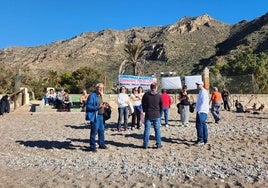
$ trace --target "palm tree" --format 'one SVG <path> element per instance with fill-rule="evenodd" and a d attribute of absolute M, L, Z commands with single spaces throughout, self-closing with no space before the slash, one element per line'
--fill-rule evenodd
<path fill-rule="evenodd" d="M 128 42 L 125 46 L 124 51 L 128 54 L 128 58 L 121 63 L 119 70 L 119 74 L 124 74 L 126 70 L 129 66 L 132 66 L 133 70 L 133 75 L 135 76 L 140 75 L 142 74 L 143 64 L 143 63 L 140 58 L 142 52 L 144 48 L 144 45 L 140 42 L 137 43 L 133 42 Z"/>

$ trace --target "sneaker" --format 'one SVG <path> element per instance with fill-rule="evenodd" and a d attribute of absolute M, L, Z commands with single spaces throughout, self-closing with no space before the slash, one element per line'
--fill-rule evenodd
<path fill-rule="evenodd" d="M 166 124 L 165 127 L 168 127 L 168 124 Z"/>
<path fill-rule="evenodd" d="M 99 146 L 99 149 L 107 149 L 109 148 L 105 145 L 101 146 Z"/>
<path fill-rule="evenodd" d="M 204 142 L 195 142 L 195 144 L 193 145 L 198 146 L 203 146 L 204 144 Z"/>
<path fill-rule="evenodd" d="M 156 148 L 158 149 L 164 147 L 161 145 L 157 145 Z"/>
<path fill-rule="evenodd" d="M 49 104 L 44 104 L 47 106 L 49 106 Z"/>

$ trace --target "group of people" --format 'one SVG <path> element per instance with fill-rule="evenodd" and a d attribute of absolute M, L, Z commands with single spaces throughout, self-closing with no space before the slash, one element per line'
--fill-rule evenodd
<path fill-rule="evenodd" d="M 147 150 L 149 143 L 150 130 L 151 126 L 154 128 L 156 144 L 156 148 L 162 148 L 161 132 L 160 128 L 161 124 L 161 118 L 164 114 L 165 125 L 168 125 L 168 113 L 170 106 L 173 102 L 171 97 L 167 94 L 165 89 L 162 89 L 161 93 L 158 92 L 156 83 L 152 83 L 150 86 L 150 90 L 144 93 L 142 88 L 133 88 L 130 97 L 127 93 L 127 88 L 123 86 L 119 88 L 119 93 L 117 98 L 118 106 L 118 114 L 117 131 L 121 132 L 123 126 L 123 130 L 128 130 L 129 104 L 133 105 L 134 111 L 132 114 L 131 129 L 135 128 L 135 124 L 139 130 L 142 121 L 144 124 L 144 130 L 142 147 Z M 102 97 L 104 84 L 98 83 L 95 88 L 95 89 L 87 98 L 85 110 L 86 110 L 86 120 L 90 121 L 91 128 L 90 135 L 90 142 L 89 151 L 97 152 L 96 137 L 98 133 L 98 141 L 99 149 L 106 149 L 104 133 L 105 129 L 105 123 L 103 119 L 104 111 L 107 107 Z M 204 82 L 196 82 L 197 88 L 199 91 L 196 103 L 196 121 L 197 139 L 195 143 L 197 145 L 202 145 L 208 143 L 208 128 L 206 123 L 209 111 L 210 101 L 208 92 L 204 87 Z M 187 87 L 185 86 L 179 96 L 180 103 L 182 103 L 181 112 L 189 110 L 189 102 L 189 98 L 187 92 Z M 189 123 L 189 118 L 187 114 L 184 114 L 182 120 L 185 123 Z M 144 114 L 144 121 L 141 120 Z"/>
<path fill-rule="evenodd" d="M 72 105 L 72 101 L 70 96 L 69 93 L 64 91 L 64 89 L 59 90 L 57 94 L 53 88 L 49 88 L 47 92 L 44 99 L 45 105 L 53 105 L 56 109 L 57 107 L 58 111 L 63 112 L 61 111 L 66 111 L 70 112 L 71 107 Z"/>
<path fill-rule="evenodd" d="M 72 106 L 72 100 L 70 94 L 63 89 L 59 90 L 57 94 L 54 89 L 55 88 L 49 88 L 44 98 L 45 105 L 51 105 L 58 109 L 59 112 L 65 111 L 70 112 L 70 110 Z M 83 91 L 79 99 L 81 109 L 83 110 L 81 111 L 85 111 L 86 99 L 87 101 L 88 94 L 86 90 L 83 90 Z"/>
<path fill-rule="evenodd" d="M 143 120 L 142 98 L 144 93 L 143 92 L 143 88 L 141 87 L 134 87 L 130 96 L 127 93 L 127 89 L 124 85 L 119 88 L 119 93 L 117 98 L 118 110 L 118 112 L 117 131 L 120 132 L 122 131 L 122 125 L 125 132 L 128 128 L 128 119 L 131 115 L 132 116 L 131 125 L 131 129 L 132 131 L 135 127 L 138 129 L 140 129 L 141 124 Z M 133 106 L 133 111 L 129 110 L 129 108 L 132 108 Z"/>
<path fill-rule="evenodd" d="M 118 110 L 117 131 L 119 132 L 128 130 L 128 120 L 131 116 L 131 130 L 136 129 L 134 128 L 140 129 L 142 124 L 144 124 L 143 148 L 148 148 L 149 139 L 151 126 L 153 126 L 155 132 L 156 148 L 161 148 L 161 132 L 160 130 L 162 117 L 164 116 L 164 124 L 167 128 L 169 124 L 169 109 L 173 102 L 172 97 L 167 93 L 166 89 L 162 89 L 159 94 L 156 82 L 150 85 L 150 90 L 144 93 L 142 87 L 134 87 L 130 95 L 128 95 L 127 89 L 125 86 L 121 86 L 117 98 Z M 196 110 L 196 121 L 197 139 L 195 144 L 200 145 L 208 143 L 208 129 L 206 123 L 211 103 L 211 112 L 216 123 L 219 123 L 220 119 L 220 112 L 221 104 L 223 103 L 226 110 L 230 111 L 230 108 L 228 100 L 229 96 L 229 92 L 224 87 L 221 93 L 218 91 L 217 87 L 213 87 L 213 91 L 210 98 L 208 92 L 204 87 L 204 83 L 201 81 L 196 83 L 199 92 L 197 98 L 195 110 Z M 98 144 L 100 149 L 107 149 L 104 136 L 105 125 L 105 121 L 103 116 L 108 103 L 102 100 L 104 83 L 98 83 L 96 86 L 94 91 L 89 94 L 84 89 L 80 97 L 80 105 L 82 109 L 86 114 L 86 120 L 90 121 L 91 126 L 90 137 L 90 145 L 89 150 L 95 152 L 97 151 L 96 144 L 96 137 L 98 133 Z M 45 97 L 45 105 L 53 104 L 60 110 L 66 108 L 69 112 L 72 103 L 69 94 L 62 89 L 56 94 L 54 89 L 49 89 Z M 185 84 L 178 96 L 180 118 L 183 125 L 189 125 L 190 102 L 190 98 L 187 91 L 187 87 Z M 129 110 L 132 106 L 133 111 Z"/>

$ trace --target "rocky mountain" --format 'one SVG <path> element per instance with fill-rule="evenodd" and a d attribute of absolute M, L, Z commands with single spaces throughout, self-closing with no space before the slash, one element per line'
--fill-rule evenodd
<path fill-rule="evenodd" d="M 268 47 L 268 14 L 248 22 L 242 21 L 233 25 L 226 24 L 214 19 L 208 15 L 204 15 L 192 18 L 188 17 L 184 17 L 174 24 L 161 27 L 138 27 L 120 31 L 116 30 L 104 30 L 97 32 L 86 32 L 67 40 L 57 41 L 53 43 L 35 47 L 13 47 L 4 49 L 0 51 L 0 62 L 13 67 L 26 67 L 38 76 L 45 76 L 48 70 L 55 70 L 58 72 L 72 71 L 84 66 L 88 66 L 106 73 L 111 80 L 116 80 L 120 64 L 125 60 L 127 55 L 124 51 L 124 47 L 127 42 L 137 38 L 144 42 L 145 48 L 142 54 L 142 59 L 146 62 L 144 65 L 144 75 L 151 75 L 155 73 L 170 71 L 175 72 L 181 76 L 199 73 L 205 66 L 214 64 L 223 59 L 228 54 L 250 47 L 254 48 L 256 52 L 267 51 Z"/>

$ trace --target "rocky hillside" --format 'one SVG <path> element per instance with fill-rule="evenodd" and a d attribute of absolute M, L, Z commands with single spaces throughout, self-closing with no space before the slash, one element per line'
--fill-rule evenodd
<path fill-rule="evenodd" d="M 124 45 L 129 41 L 138 38 L 144 43 L 145 47 L 142 58 L 146 63 L 144 69 L 144 75 L 150 75 L 154 73 L 169 71 L 177 72 L 178 75 L 182 75 L 196 74 L 203 69 L 204 66 L 209 65 L 219 59 L 217 57 L 222 56 L 249 46 L 255 48 L 256 52 L 267 51 L 268 43 L 268 26 L 267 22 L 268 18 L 268 14 L 249 22 L 243 21 L 233 25 L 229 25 L 216 20 L 207 15 L 203 15 L 195 18 L 184 17 L 174 24 L 161 27 L 144 27 L 132 28 L 120 31 L 116 30 L 105 30 L 98 32 L 86 32 L 67 40 L 59 41 L 49 44 L 36 47 L 17 47 L 7 48 L 0 51 L 0 61 L 10 66 L 17 66 L 26 67 L 39 76 L 44 76 L 48 70 L 55 70 L 59 72 L 71 71 L 83 66 L 89 66 L 100 71 L 109 73 L 108 76 L 111 80 L 116 80 L 121 62 L 126 59 L 126 55 L 124 51 Z"/>

